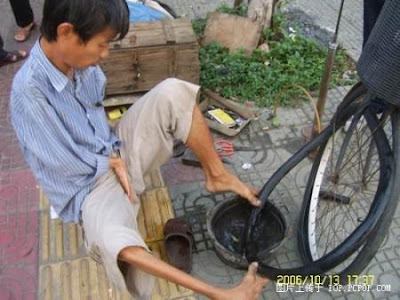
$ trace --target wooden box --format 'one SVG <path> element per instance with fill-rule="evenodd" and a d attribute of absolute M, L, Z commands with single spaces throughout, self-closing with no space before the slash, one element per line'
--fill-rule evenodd
<path fill-rule="evenodd" d="M 163 80 L 170 77 L 174 77 L 198 84 L 199 82 L 199 53 L 197 40 L 192 28 L 190 20 L 186 19 L 169 19 L 155 22 L 132 23 L 127 35 L 123 40 L 111 43 L 110 55 L 105 59 L 101 66 L 107 78 L 106 95 L 128 94 L 129 93 L 149 90 Z"/>

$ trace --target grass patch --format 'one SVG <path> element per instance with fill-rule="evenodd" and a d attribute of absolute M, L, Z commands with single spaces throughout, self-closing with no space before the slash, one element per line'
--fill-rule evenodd
<path fill-rule="evenodd" d="M 212 44 L 205 46 L 200 46 L 200 84 L 218 93 L 227 98 L 235 98 L 241 101 L 255 101 L 259 107 L 269 107 L 277 103 L 281 105 L 292 105 L 305 97 L 296 89 L 287 87 L 293 84 L 299 85 L 310 91 L 315 91 L 319 89 L 320 82 L 325 65 L 327 49 L 323 48 L 314 41 L 298 34 L 293 30 L 289 32 L 285 32 L 286 20 L 283 15 L 275 14 L 273 29 L 264 32 L 263 37 L 268 43 L 270 51 L 255 50 L 251 56 L 246 56 L 243 51 L 231 52 L 227 49 L 217 44 Z M 354 65 L 343 49 L 338 49 L 330 83 L 332 87 L 338 85 L 351 84 L 355 80 L 343 79 L 344 72 L 354 69 Z M 206 19 L 193 22 L 193 27 L 197 35 L 202 36 L 206 23 Z M 219 11 L 241 15 L 247 15 L 247 8 L 241 6 L 236 11 L 222 6 Z"/>

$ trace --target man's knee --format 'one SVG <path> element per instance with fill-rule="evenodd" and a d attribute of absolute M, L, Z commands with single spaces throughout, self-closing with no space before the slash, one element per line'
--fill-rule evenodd
<path fill-rule="evenodd" d="M 170 88 L 173 88 L 178 86 L 182 84 L 185 84 L 185 81 L 182 80 L 174 77 L 171 77 L 164 80 L 159 84 L 164 85 Z"/>
<path fill-rule="evenodd" d="M 198 89 L 195 85 L 189 82 L 176 78 L 167 78 L 158 85 L 161 91 L 162 96 L 160 100 L 164 102 L 164 105 L 166 105 L 165 101 L 172 105 L 176 105 L 180 106 L 185 103 L 190 103 L 196 101 L 197 97 Z"/>
<path fill-rule="evenodd" d="M 193 84 L 184 81 L 176 78 L 168 78 L 161 82 L 154 88 L 152 101 L 154 105 L 153 104 L 151 108 L 153 112 L 156 112 L 160 119 L 167 121 L 172 117 L 172 118 L 180 116 L 181 114 L 189 109 L 189 107 L 193 107 L 193 103 L 195 102 L 197 96 Z"/>

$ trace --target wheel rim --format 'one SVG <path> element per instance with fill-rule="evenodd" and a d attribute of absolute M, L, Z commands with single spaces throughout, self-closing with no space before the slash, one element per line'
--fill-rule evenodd
<path fill-rule="evenodd" d="M 380 166 L 375 144 L 373 142 L 372 133 L 362 117 L 359 122 L 355 121 L 352 132 L 343 133 L 339 130 L 330 138 L 322 152 L 319 165 L 316 174 L 311 195 L 307 224 L 308 244 L 310 255 L 313 261 L 318 260 L 342 243 L 366 217 L 377 192 L 380 173 Z M 351 136 L 347 145 L 348 151 L 341 154 L 339 150 L 345 139 L 346 134 Z M 344 204 L 348 199 L 350 204 Z M 328 196 L 329 200 L 322 200 Z"/>

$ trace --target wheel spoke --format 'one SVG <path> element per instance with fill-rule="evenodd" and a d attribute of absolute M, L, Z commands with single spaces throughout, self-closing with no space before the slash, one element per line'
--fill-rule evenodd
<path fill-rule="evenodd" d="M 365 218 L 376 193 L 379 180 L 380 165 L 372 132 L 369 128 L 364 117 L 354 119 L 347 132 L 343 134 L 338 130 L 331 138 L 331 146 L 326 147 L 327 164 L 319 173 L 320 178 L 314 187 L 318 193 L 316 211 L 314 215 L 311 229 L 314 236 L 313 243 L 315 258 L 321 257 L 336 247 L 354 231 Z M 341 203 L 339 199 L 350 199 L 349 203 Z M 329 199 L 325 200 L 321 193 L 328 195 Z"/>

